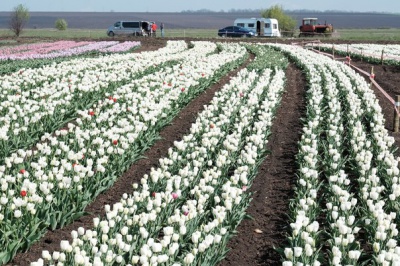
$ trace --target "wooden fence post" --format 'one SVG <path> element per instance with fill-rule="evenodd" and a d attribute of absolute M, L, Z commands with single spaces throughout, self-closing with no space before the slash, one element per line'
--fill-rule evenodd
<path fill-rule="evenodd" d="M 332 45 L 332 57 L 334 60 L 335 56 L 335 47 L 336 46 Z"/>
<path fill-rule="evenodd" d="M 383 65 L 384 51 L 384 49 L 382 49 L 381 58 L 381 65 Z"/>
<path fill-rule="evenodd" d="M 393 131 L 396 133 L 400 132 L 399 131 L 399 117 L 398 113 L 400 110 L 400 95 L 396 95 L 395 107 L 394 114 L 394 120 L 393 124 L 394 126 Z"/>

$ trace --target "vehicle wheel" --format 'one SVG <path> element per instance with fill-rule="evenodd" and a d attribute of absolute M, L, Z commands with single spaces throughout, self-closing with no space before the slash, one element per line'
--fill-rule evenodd
<path fill-rule="evenodd" d="M 227 36 L 227 34 L 222 34 L 221 37 L 226 38 Z"/>
<path fill-rule="evenodd" d="M 110 37 L 114 37 L 115 33 L 114 35 L 114 32 L 109 32 L 108 35 Z"/>
<path fill-rule="evenodd" d="M 247 37 L 246 34 L 244 34 L 240 37 L 245 38 Z"/>

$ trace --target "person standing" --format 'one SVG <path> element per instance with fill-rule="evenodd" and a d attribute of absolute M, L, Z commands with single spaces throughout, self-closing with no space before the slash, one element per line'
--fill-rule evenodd
<path fill-rule="evenodd" d="M 151 25 L 152 24 L 148 23 L 147 28 L 147 36 L 151 36 Z"/>
<path fill-rule="evenodd" d="M 160 25 L 161 37 L 164 37 L 164 23 L 161 23 Z"/>
<path fill-rule="evenodd" d="M 153 22 L 151 26 L 151 29 L 154 37 L 156 37 L 156 34 L 157 26 L 155 22 Z"/>

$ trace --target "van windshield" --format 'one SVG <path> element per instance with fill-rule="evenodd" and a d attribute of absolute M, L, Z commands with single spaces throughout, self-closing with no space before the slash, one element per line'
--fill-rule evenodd
<path fill-rule="evenodd" d="M 120 27 L 121 25 L 121 23 L 120 22 L 116 22 L 114 25 L 114 27 Z"/>

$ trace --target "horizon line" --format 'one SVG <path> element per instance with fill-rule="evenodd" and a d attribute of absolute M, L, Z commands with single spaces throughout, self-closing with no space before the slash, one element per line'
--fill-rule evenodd
<path fill-rule="evenodd" d="M 40 12 L 53 13 L 62 12 L 67 13 L 65 12 L 72 13 L 201 13 L 250 13 L 259 12 L 265 9 L 247 10 L 227 11 L 221 10 L 223 11 L 216 11 L 204 9 L 199 10 L 193 10 L 171 11 L 116 11 L 112 10 L 108 11 L 28 11 L 31 12 Z M 318 13 L 362 13 L 385 14 L 400 15 L 400 13 L 391 12 L 385 11 L 356 11 L 334 10 L 322 10 L 324 11 L 319 10 L 299 9 L 292 10 L 283 10 L 286 12 L 298 12 L 303 13 L 307 12 Z M 0 11 L 0 13 L 9 13 L 14 11 Z"/>

